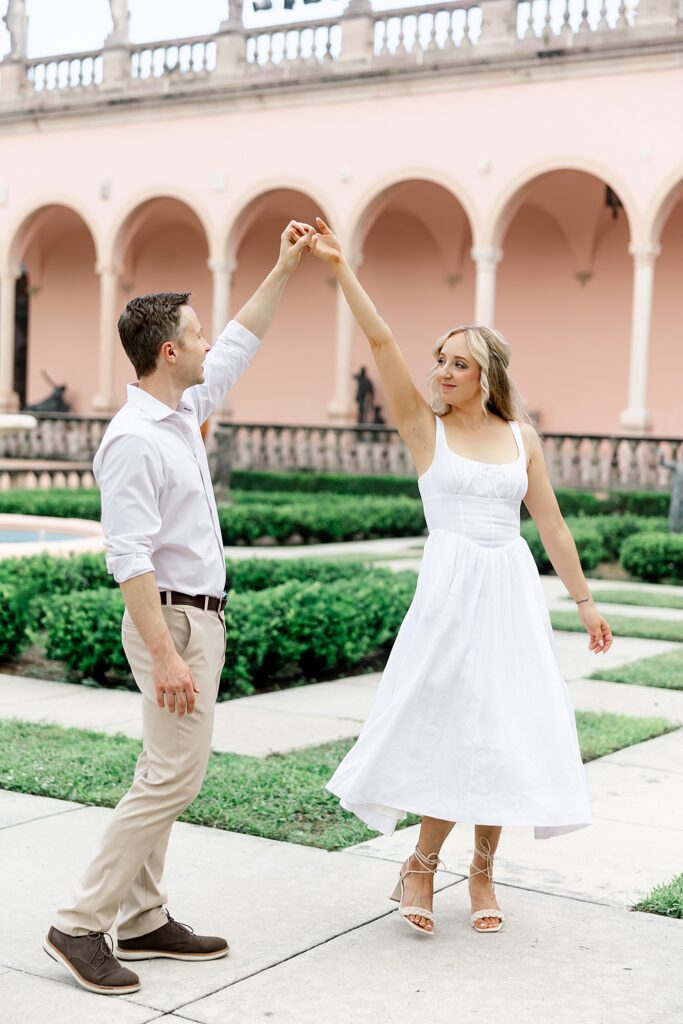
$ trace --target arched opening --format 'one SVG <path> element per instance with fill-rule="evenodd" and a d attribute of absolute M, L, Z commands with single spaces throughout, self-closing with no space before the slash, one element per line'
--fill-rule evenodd
<path fill-rule="evenodd" d="M 325 423 L 327 405 L 333 392 L 335 363 L 336 282 L 325 263 L 305 253 L 299 266 L 289 281 L 272 325 L 254 366 L 240 380 L 231 393 L 234 419 L 239 422 Z M 293 189 L 283 188 L 269 191 L 257 197 L 241 212 L 231 230 L 228 245 L 228 257 L 236 262 L 230 304 L 231 313 L 238 311 L 273 267 L 278 257 L 281 233 L 291 219 L 313 224 L 315 216 L 329 217 L 310 196 Z"/>
<path fill-rule="evenodd" d="M 683 419 L 681 415 L 681 384 L 683 380 L 683 181 L 670 196 L 660 236 L 661 252 L 655 263 L 652 315 L 651 324 L 647 406 L 652 418 L 652 429 L 655 434 L 679 437 L 683 435 Z"/>
<path fill-rule="evenodd" d="M 120 269 L 120 304 L 122 308 L 132 297 L 163 291 L 191 292 L 190 302 L 197 313 L 207 338 L 211 337 L 212 280 L 208 267 L 209 246 L 204 228 L 197 214 L 183 201 L 171 196 L 160 196 L 146 200 L 129 213 L 117 234 L 114 247 L 115 261 Z M 114 394 L 121 402 L 125 401 L 125 387 L 136 375 L 121 346 L 117 343 L 114 364 Z"/>
<path fill-rule="evenodd" d="M 35 211 L 25 219 L 11 245 L 11 261 L 22 270 L 16 284 L 14 385 L 22 407 L 43 400 L 52 391 L 48 379 L 66 387 L 65 398 L 74 412 L 90 412 L 96 382 L 98 326 L 98 280 L 95 272 L 96 252 L 91 231 L 79 214 L 69 207 L 59 204 L 49 204 Z"/>
<path fill-rule="evenodd" d="M 495 325 L 513 345 L 511 371 L 542 431 L 597 432 L 618 432 L 620 413 L 626 403 L 628 388 L 633 270 L 628 248 L 630 235 L 628 220 L 620 198 L 602 179 L 578 170 L 555 170 L 534 178 L 515 194 L 504 210 L 496 232 L 505 255 L 498 268 Z"/>
<path fill-rule="evenodd" d="M 452 326 L 473 321 L 475 274 L 470 256 L 472 232 L 468 216 L 458 199 L 442 185 L 422 179 L 410 179 L 392 185 L 373 199 L 360 219 L 353 248 L 362 258 L 358 275 L 382 315 L 390 325 L 405 357 L 416 385 L 427 395 L 426 378 L 433 361 L 432 352 L 436 340 Z M 374 386 L 376 403 L 383 407 L 383 416 L 388 419 L 381 388 L 367 343 L 359 329 L 355 330 L 353 348 L 353 373 L 366 366 Z"/>

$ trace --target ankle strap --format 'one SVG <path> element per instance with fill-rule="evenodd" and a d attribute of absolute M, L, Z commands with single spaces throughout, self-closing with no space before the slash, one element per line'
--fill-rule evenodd
<path fill-rule="evenodd" d="M 491 852 L 491 846 L 487 837 L 482 837 L 479 846 L 475 846 L 475 854 L 477 854 L 483 859 L 485 864 L 484 868 L 478 868 L 472 862 L 471 867 L 471 873 L 478 874 L 485 874 L 489 881 L 492 881 L 493 871 L 494 856 Z"/>
<path fill-rule="evenodd" d="M 439 865 L 445 866 L 443 861 L 439 858 L 438 854 L 434 852 L 426 856 L 417 845 L 414 852 L 415 857 L 422 867 L 433 873 L 435 873 Z"/>

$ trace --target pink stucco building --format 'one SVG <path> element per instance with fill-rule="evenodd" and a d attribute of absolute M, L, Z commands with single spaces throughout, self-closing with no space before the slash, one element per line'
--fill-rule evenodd
<path fill-rule="evenodd" d="M 13 49 L 0 66 L 0 410 L 45 396 L 44 370 L 67 387 L 74 411 L 108 413 L 121 405 L 131 372 L 115 333 L 117 312 L 132 295 L 154 290 L 189 290 L 206 330 L 214 335 L 266 273 L 276 256 L 279 233 L 291 217 L 309 220 L 320 212 L 342 237 L 364 283 L 394 329 L 417 379 L 425 379 L 435 338 L 461 321 L 494 324 L 513 343 L 513 373 L 544 431 L 683 433 L 683 140 L 679 115 L 683 105 L 683 33 L 678 0 L 578 4 L 538 0 L 532 6 L 512 0 L 448 0 L 441 4 L 374 13 L 367 0 L 353 0 L 335 17 L 302 22 L 296 7 L 281 28 L 245 29 L 231 2 L 213 37 L 130 45 L 122 3 L 114 4 L 115 26 L 100 52 L 27 60 L 22 45 L 22 0 L 11 0 L 15 21 Z M 352 373 L 372 362 L 323 264 L 308 259 L 294 277 L 256 365 L 237 386 L 224 413 L 241 422 L 349 422 L 354 416 Z"/>

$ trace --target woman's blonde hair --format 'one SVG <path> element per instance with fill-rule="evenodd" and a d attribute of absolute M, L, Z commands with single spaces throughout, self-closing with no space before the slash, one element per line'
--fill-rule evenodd
<path fill-rule="evenodd" d="M 436 372 L 442 349 L 447 340 L 457 334 L 463 334 L 472 357 L 480 367 L 480 384 L 484 413 L 492 412 L 508 421 L 532 422 L 523 399 L 508 372 L 511 353 L 511 347 L 501 334 L 492 328 L 462 325 L 450 330 L 439 338 L 433 351 L 435 362 L 427 377 L 431 388 L 431 406 L 436 415 L 443 416 L 451 407 L 444 402 L 436 381 Z"/>

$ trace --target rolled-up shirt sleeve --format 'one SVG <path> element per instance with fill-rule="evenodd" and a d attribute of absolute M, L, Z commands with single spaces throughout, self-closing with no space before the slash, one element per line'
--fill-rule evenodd
<path fill-rule="evenodd" d="M 182 397 L 194 407 L 200 422 L 205 421 L 223 399 L 225 395 L 241 376 L 258 350 L 260 343 L 260 339 L 237 321 L 231 319 L 207 355 L 204 364 L 204 382 L 187 389 Z"/>
<path fill-rule="evenodd" d="M 102 526 L 105 540 L 107 569 L 119 584 L 135 577 L 154 570 L 152 556 L 161 527 L 161 517 L 159 509 L 159 495 L 163 479 L 163 468 L 159 457 L 152 444 L 139 436 L 125 435 L 113 439 L 102 454 L 96 473 L 101 492 L 102 510 Z"/>

